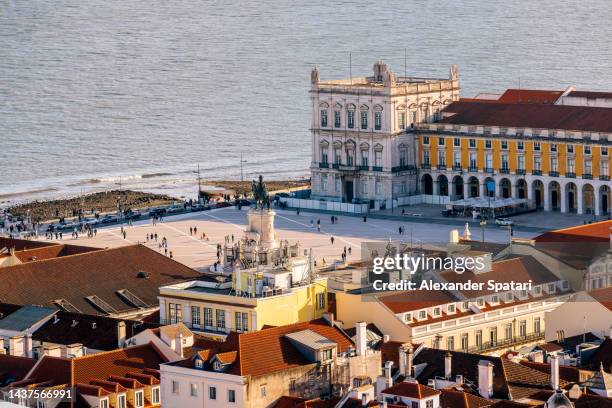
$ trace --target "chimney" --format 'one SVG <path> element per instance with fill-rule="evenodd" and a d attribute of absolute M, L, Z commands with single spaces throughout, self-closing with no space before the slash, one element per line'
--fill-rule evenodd
<path fill-rule="evenodd" d="M 2 337 L 0 337 L 0 355 L 5 354 L 4 342 L 4 338 Z"/>
<path fill-rule="evenodd" d="M 363 392 L 361 400 L 362 404 L 362 407 L 367 407 L 368 405 L 368 394 L 364 393 Z"/>
<path fill-rule="evenodd" d="M 334 314 L 330 312 L 324 312 L 322 316 L 324 320 L 328 322 L 330 326 L 334 327 Z"/>
<path fill-rule="evenodd" d="M 31 358 L 33 354 L 32 353 L 33 342 L 31 333 L 26 333 L 24 337 L 24 350 L 25 356 Z"/>
<path fill-rule="evenodd" d="M 25 357 L 26 353 L 24 345 L 25 341 L 24 336 L 14 336 L 9 338 L 9 355 L 16 356 Z"/>
<path fill-rule="evenodd" d="M 355 326 L 356 330 L 356 338 L 355 343 L 358 355 L 362 356 L 366 356 L 367 344 L 367 326 L 365 322 L 357 322 Z"/>
<path fill-rule="evenodd" d="M 608 338 L 611 339 L 612 339 L 612 325 L 609 329 L 609 333 Z"/>
<path fill-rule="evenodd" d="M 383 337 L 383 343 L 386 343 L 390 341 L 390 335 L 388 334 L 384 334 Z M 612 328 L 611 329 L 612 331 Z"/>
<path fill-rule="evenodd" d="M 117 323 L 117 343 L 119 348 L 123 348 L 126 340 L 126 325 L 124 321 L 121 321 Z"/>
<path fill-rule="evenodd" d="M 493 365 L 490 361 L 486 360 L 480 360 L 478 364 L 478 387 L 480 395 L 485 398 L 491 398 L 493 391 Z"/>
<path fill-rule="evenodd" d="M 447 379 L 451 379 L 452 373 L 452 356 L 450 352 L 447 352 L 445 356 L 445 362 L 444 366 L 445 372 L 445 378 Z"/>
<path fill-rule="evenodd" d="M 82 357 L 83 355 L 83 349 L 82 344 L 78 343 L 74 343 L 66 346 L 66 357 L 70 358 L 73 357 Z"/>
<path fill-rule="evenodd" d="M 407 348 L 406 369 L 406 376 L 409 377 L 413 377 L 414 373 L 413 372 L 413 359 L 414 357 L 413 348 L 411 344 L 409 344 Z"/>
<path fill-rule="evenodd" d="M 457 229 L 452 229 L 450 233 L 450 243 L 453 244 L 458 244 L 459 242 L 459 233 Z"/>
<path fill-rule="evenodd" d="M 550 355 L 549 358 L 551 366 L 551 373 L 550 375 L 551 387 L 554 391 L 555 390 L 559 389 L 559 358 L 555 355 Z"/>
<path fill-rule="evenodd" d="M 182 347 L 183 341 L 183 334 L 179 332 L 179 333 L 177 336 L 175 343 L 175 351 L 180 357 L 184 357 L 183 352 L 183 345 Z"/>
<path fill-rule="evenodd" d="M 52 346 L 44 347 L 43 352 L 44 355 L 54 357 L 61 357 L 61 348 L 58 344 L 58 346 Z"/>
<path fill-rule="evenodd" d="M 387 361 L 385 364 L 385 376 L 387 381 L 388 381 L 390 387 L 392 384 L 392 370 L 393 362 L 391 361 Z"/>

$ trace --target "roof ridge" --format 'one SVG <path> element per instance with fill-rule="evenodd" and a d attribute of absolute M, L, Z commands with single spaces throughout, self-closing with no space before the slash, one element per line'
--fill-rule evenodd
<path fill-rule="evenodd" d="M 599 224 L 610 223 L 610 220 L 600 220 L 602 221 L 593 222 L 588 224 L 576 225 L 559 229 L 550 231 L 547 233 L 556 233 L 565 231 L 569 231 L 577 229 L 581 229 L 586 227 L 593 226 Z M 612 229 L 612 222 L 610 228 Z"/>
<path fill-rule="evenodd" d="M 96 254 L 103 252 L 109 252 L 115 250 L 127 248 L 131 247 L 142 246 L 141 244 L 129 244 L 131 245 L 126 245 L 109 248 L 110 247 L 104 248 L 90 247 L 95 250 L 86 252 L 71 254 L 63 256 L 43 259 L 39 259 L 27 262 L 27 264 L 31 264 L 41 262 L 45 262 L 60 261 L 78 256 L 84 257 L 85 256 Z M 25 264 L 21 264 L 19 265 L 14 265 L 6 267 L 6 270 L 14 266 L 21 266 Z M 39 247 L 35 249 L 40 249 Z M 24 251 L 19 251 L 20 253 Z"/>
<path fill-rule="evenodd" d="M 151 342 L 143 344 L 137 345 L 136 345 L 124 348 L 117 348 L 112 350 L 104 351 L 98 353 L 90 354 L 78 357 L 74 357 L 74 358 L 70 360 L 83 360 L 89 358 L 96 357 L 113 353 L 123 352 L 125 350 L 131 350 L 138 349 L 146 347 L 153 345 L 152 342 Z"/>

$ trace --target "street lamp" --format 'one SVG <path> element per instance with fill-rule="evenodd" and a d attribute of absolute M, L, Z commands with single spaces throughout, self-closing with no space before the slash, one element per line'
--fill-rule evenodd
<path fill-rule="evenodd" d="M 241 177 L 241 181 L 244 181 L 243 172 L 243 163 L 247 163 L 248 162 L 247 160 L 243 160 L 243 155 L 241 151 L 240 160 L 240 167 Z"/>
<path fill-rule="evenodd" d="M 485 227 L 487 223 L 486 220 L 487 219 L 481 218 L 480 224 L 482 231 L 482 241 L 484 244 L 485 240 Z"/>

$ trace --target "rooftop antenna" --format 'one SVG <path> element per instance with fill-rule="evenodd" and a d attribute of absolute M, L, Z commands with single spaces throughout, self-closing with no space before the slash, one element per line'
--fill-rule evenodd
<path fill-rule="evenodd" d="M 241 177 L 241 181 L 244 181 L 243 172 L 243 163 L 247 163 L 248 162 L 247 160 L 243 160 L 243 154 L 241 151 L 240 158 L 240 167 Z"/>
<path fill-rule="evenodd" d="M 404 80 L 406 80 L 407 76 L 407 50 L 408 49 L 404 48 Z"/>
<path fill-rule="evenodd" d="M 350 82 L 351 86 L 353 84 L 352 77 L 352 54 L 353 53 L 349 52 L 349 68 Z"/>

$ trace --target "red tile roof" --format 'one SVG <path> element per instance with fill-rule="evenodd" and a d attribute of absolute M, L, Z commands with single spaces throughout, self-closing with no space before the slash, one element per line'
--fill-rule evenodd
<path fill-rule="evenodd" d="M 0 388 L 9 382 L 22 380 L 26 375 L 34 366 L 36 364 L 37 360 L 31 358 L 14 356 L 4 354 L 0 354 Z"/>
<path fill-rule="evenodd" d="M 526 128 L 559 129 L 575 131 L 612 132 L 612 122 L 610 118 L 612 114 L 612 108 L 539 104 L 486 103 L 481 101 L 457 101 L 449 105 L 444 111 L 445 116 L 440 123 L 454 124 Z"/>
<path fill-rule="evenodd" d="M 440 408 L 472 408 L 489 407 L 492 403 L 492 401 L 469 393 L 452 389 L 442 389 L 440 399 Z"/>
<path fill-rule="evenodd" d="M 584 225 L 579 225 L 567 228 L 550 231 L 533 238 L 537 242 L 568 242 L 575 243 L 579 241 L 584 242 L 609 242 L 612 225 L 612 220 L 602 221 Z"/>
<path fill-rule="evenodd" d="M 381 393 L 385 394 L 401 396 L 409 398 L 417 399 L 421 399 L 441 394 L 440 391 L 418 383 L 416 382 L 405 382 L 398 383 L 388 388 L 381 391 Z"/>
<path fill-rule="evenodd" d="M 57 258 L 0 268 L 0 279 L 4 282 L 0 287 L 0 298 L 3 302 L 22 305 L 29 304 L 49 306 L 57 299 L 66 299 L 83 313 L 96 315 L 104 314 L 84 298 L 95 294 L 118 312 L 123 312 L 137 310 L 134 306 L 127 303 L 117 294 L 118 290 L 127 289 L 148 305 L 156 306 L 158 302 L 159 287 L 170 283 L 200 278 L 200 273 L 142 245 L 132 245 Z M 149 274 L 147 278 L 139 277 L 141 270 Z M 58 286 L 58 282 L 65 283 Z"/>
<path fill-rule="evenodd" d="M 74 255 L 97 251 L 102 249 L 89 247 L 72 245 L 59 244 L 57 245 L 52 245 L 44 247 L 34 248 L 15 252 L 15 256 L 22 262 L 31 262 L 38 261 L 66 256 Z"/>
<path fill-rule="evenodd" d="M 53 246 L 58 245 L 55 243 L 40 241 L 34 241 L 18 239 L 2 237 L 0 237 L 0 251 L 4 248 L 10 249 L 13 248 L 17 251 L 21 251 L 25 249 L 39 248 Z"/>
<path fill-rule="evenodd" d="M 458 301 L 450 292 L 444 291 L 410 290 L 406 291 L 388 294 L 382 294 L 378 296 L 379 300 L 393 312 L 396 313 L 402 313 L 426 308 Z"/>
<path fill-rule="evenodd" d="M 508 89 L 499 97 L 498 102 L 509 103 L 540 104 L 552 104 L 562 95 L 563 91 L 542 90 L 520 89 Z"/>
<path fill-rule="evenodd" d="M 580 371 L 577 367 L 567 366 L 563 366 L 559 365 L 559 375 L 561 379 L 570 382 L 580 382 Z M 521 360 L 520 364 L 525 366 L 539 371 L 550 375 L 550 371 L 551 369 L 550 364 L 544 363 L 533 362 L 525 360 Z"/>
<path fill-rule="evenodd" d="M 601 304 L 609 310 L 612 311 L 612 286 L 608 287 L 594 290 L 588 292 L 589 296 L 590 296 Z"/>

